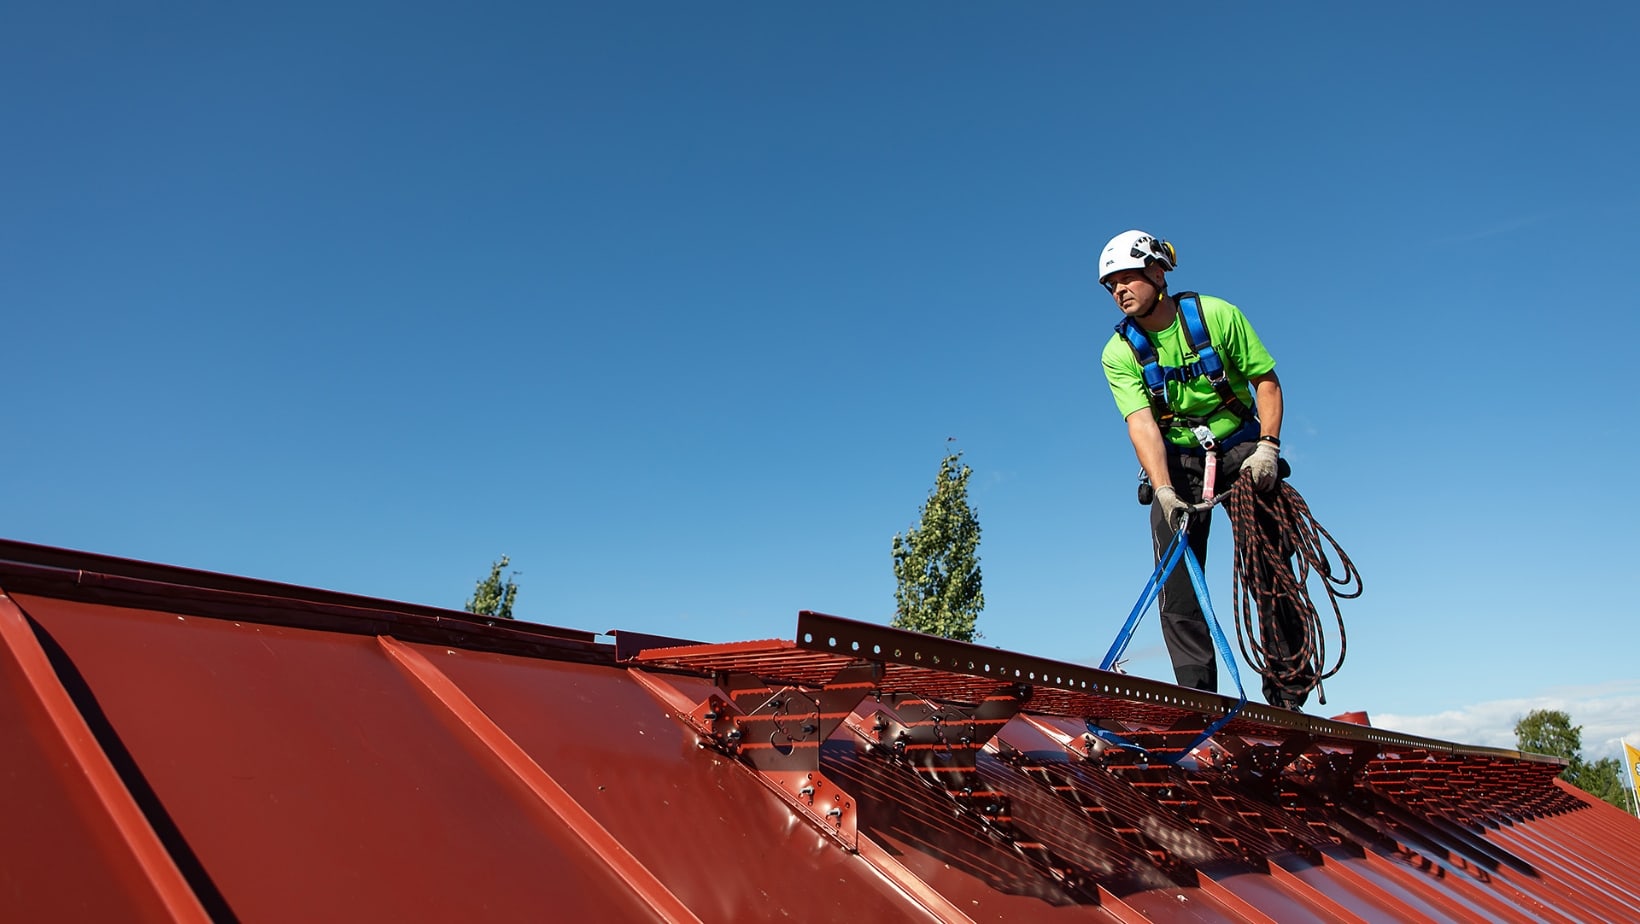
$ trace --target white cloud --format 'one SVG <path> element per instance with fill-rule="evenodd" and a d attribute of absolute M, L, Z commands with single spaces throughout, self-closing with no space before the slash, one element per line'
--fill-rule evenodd
<path fill-rule="evenodd" d="M 1515 749 L 1514 723 L 1533 709 L 1553 709 L 1567 712 L 1573 725 L 1582 727 L 1583 756 L 1590 760 L 1620 756 L 1619 739 L 1626 737 L 1633 744 L 1640 747 L 1640 680 L 1591 685 L 1548 688 L 1532 696 L 1479 703 L 1431 715 L 1380 714 L 1369 716 L 1376 727 L 1463 744 Z"/>

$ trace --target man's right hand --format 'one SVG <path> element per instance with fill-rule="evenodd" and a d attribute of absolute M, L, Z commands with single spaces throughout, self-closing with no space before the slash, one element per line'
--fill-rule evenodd
<path fill-rule="evenodd" d="M 1170 529 L 1177 529 L 1180 522 L 1189 509 L 1189 505 L 1178 497 L 1173 487 L 1168 485 L 1155 488 L 1154 503 L 1160 506 L 1164 519 Z"/>

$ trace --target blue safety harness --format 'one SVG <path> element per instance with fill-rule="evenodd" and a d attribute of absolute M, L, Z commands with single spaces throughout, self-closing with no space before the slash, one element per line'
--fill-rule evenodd
<path fill-rule="evenodd" d="M 1142 328 L 1130 318 L 1125 318 L 1114 328 L 1132 350 L 1141 368 L 1143 380 L 1156 421 L 1164 433 L 1175 426 L 1190 429 L 1206 426 L 1208 420 L 1226 411 L 1233 413 L 1242 423 L 1237 432 L 1218 442 L 1221 450 L 1253 433 L 1251 427 L 1257 419 L 1230 385 L 1223 360 L 1212 343 L 1197 292 L 1184 292 L 1175 297 L 1182 327 L 1196 360 L 1181 367 L 1162 366 L 1155 348 Z M 1182 384 L 1205 376 L 1221 401 L 1203 416 L 1191 417 L 1176 413 L 1168 400 L 1167 383 L 1174 380 Z"/>
<path fill-rule="evenodd" d="M 1183 292 L 1174 298 L 1185 336 L 1196 359 L 1180 367 L 1162 366 L 1155 347 L 1139 325 L 1127 317 L 1115 328 L 1133 352 L 1141 368 L 1143 379 L 1157 424 L 1164 432 L 1175 427 L 1193 430 L 1204 451 L 1224 449 L 1258 433 L 1256 417 L 1230 386 L 1224 363 L 1211 340 L 1197 292 Z M 1222 663 L 1227 665 L 1239 691 L 1235 707 L 1207 726 L 1193 741 L 1175 753 L 1155 754 L 1130 739 L 1087 721 L 1087 732 L 1114 746 L 1138 752 L 1145 759 L 1174 765 L 1221 729 L 1245 707 L 1246 696 L 1234 654 L 1213 611 L 1201 566 L 1187 540 L 1188 518 L 1178 528 L 1099 669 L 1110 671 L 1125 651 L 1141 619 L 1160 594 L 1167 579 L 1183 561 Z M 1183 383 L 1205 377 L 1221 400 L 1204 415 L 1193 417 L 1176 413 L 1167 398 L 1168 381 Z M 1238 430 L 1221 440 L 1213 440 L 1207 421 L 1228 410 L 1241 422 Z"/>

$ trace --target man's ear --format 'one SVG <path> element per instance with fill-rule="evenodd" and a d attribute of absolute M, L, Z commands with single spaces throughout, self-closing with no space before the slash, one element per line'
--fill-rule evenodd
<path fill-rule="evenodd" d="M 1153 262 L 1144 268 L 1144 272 L 1146 276 L 1158 289 L 1165 290 L 1166 286 L 1165 271 L 1159 263 Z"/>

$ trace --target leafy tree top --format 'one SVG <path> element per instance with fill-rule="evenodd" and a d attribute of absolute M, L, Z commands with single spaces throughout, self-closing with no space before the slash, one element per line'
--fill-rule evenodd
<path fill-rule="evenodd" d="M 504 555 L 498 561 L 493 563 L 488 576 L 477 581 L 473 595 L 464 605 L 465 611 L 478 615 L 495 618 L 512 619 L 514 605 L 518 591 L 518 587 L 512 576 L 518 573 L 514 572 L 503 581 L 502 572 L 510 563 L 508 556 Z"/>
<path fill-rule="evenodd" d="M 949 452 L 942 460 L 933 490 L 922 507 L 920 524 L 893 538 L 892 551 L 896 581 L 896 613 L 892 626 L 969 642 L 977 636 L 976 622 L 984 604 L 982 576 L 977 552 L 981 531 L 976 514 L 969 502 L 966 491 L 972 468 L 960 462 L 961 452 Z"/>
<path fill-rule="evenodd" d="M 1578 757 L 1581 750 L 1581 726 L 1572 726 L 1569 714 L 1559 710 L 1533 710 L 1516 722 L 1515 729 L 1518 749 L 1525 752 L 1543 754 L 1569 760 Z"/>

